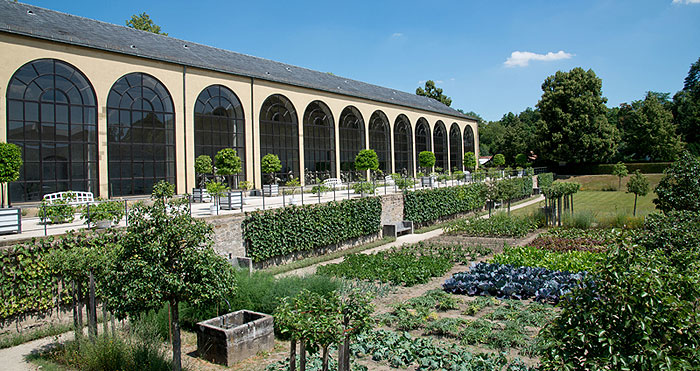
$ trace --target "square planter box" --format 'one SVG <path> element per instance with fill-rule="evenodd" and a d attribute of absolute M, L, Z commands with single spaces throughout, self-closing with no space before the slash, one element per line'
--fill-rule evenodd
<path fill-rule="evenodd" d="M 435 187 L 436 179 L 436 177 L 421 177 L 421 183 L 422 187 Z"/>
<path fill-rule="evenodd" d="M 243 197 L 243 191 L 230 191 L 223 196 L 219 198 L 220 209 L 227 210 L 239 209 L 242 207 Z"/>
<path fill-rule="evenodd" d="M 279 185 L 275 184 L 271 185 L 263 185 L 263 195 L 266 196 L 275 196 L 279 195 Z"/>
<path fill-rule="evenodd" d="M 192 194 L 193 202 L 209 202 L 211 201 L 211 197 L 206 190 L 206 189 L 195 188 L 192 190 Z"/>
<path fill-rule="evenodd" d="M 241 310 L 198 323 L 197 340 L 197 350 L 200 357 L 212 362 L 228 366 L 253 356 L 262 351 L 270 351 L 274 346 L 274 338 L 273 317 L 266 314 L 245 310 Z"/>
<path fill-rule="evenodd" d="M 0 208 L 0 234 L 21 233 L 21 209 L 17 208 Z"/>

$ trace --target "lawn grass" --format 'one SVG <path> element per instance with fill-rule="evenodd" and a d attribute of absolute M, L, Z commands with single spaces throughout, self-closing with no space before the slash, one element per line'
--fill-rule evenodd
<path fill-rule="evenodd" d="M 564 182 L 576 182 L 581 184 L 581 191 L 606 191 L 617 190 L 618 184 L 618 177 L 613 175 L 584 175 L 582 176 L 569 176 L 560 178 L 558 179 Z M 643 174 L 648 180 L 650 184 L 650 189 L 652 190 L 656 187 L 663 176 L 663 174 Z M 619 191 L 626 191 L 626 185 L 631 175 L 623 178 Z"/>
<path fill-rule="evenodd" d="M 358 253 L 362 251 L 370 249 L 396 241 L 396 237 L 386 237 L 379 240 L 366 244 L 361 245 L 348 249 L 337 251 L 330 254 L 298 260 L 285 264 L 271 267 L 261 270 L 272 275 L 279 275 L 294 270 L 303 268 L 327 261 L 336 259 L 344 256 L 350 254 Z"/>
<path fill-rule="evenodd" d="M 634 203 L 634 194 L 627 193 L 619 191 L 581 191 L 574 195 L 574 212 L 591 212 L 598 220 L 615 216 L 619 214 L 623 214 L 632 215 Z M 655 193 L 651 192 L 643 197 L 639 197 L 637 201 L 637 216 L 644 216 L 652 212 L 656 211 L 655 206 L 652 201 L 656 197 Z M 525 216 L 530 215 L 536 210 L 544 206 L 544 200 L 535 204 L 517 210 L 511 211 L 513 215 Z"/>

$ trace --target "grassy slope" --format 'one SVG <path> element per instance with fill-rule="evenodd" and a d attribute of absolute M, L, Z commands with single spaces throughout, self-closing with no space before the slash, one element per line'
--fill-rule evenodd
<path fill-rule="evenodd" d="M 592 191 L 617 190 L 618 184 L 618 177 L 613 175 L 586 175 L 584 176 L 572 176 L 560 179 L 561 181 L 568 182 L 576 182 L 582 184 L 582 191 Z M 659 182 L 663 175 L 664 174 L 646 174 L 646 176 L 649 181 L 651 190 L 653 190 Z M 630 177 L 629 175 L 623 178 L 621 184 L 620 191 L 626 191 L 626 184 Z"/>
<path fill-rule="evenodd" d="M 574 212 L 589 211 L 593 213 L 596 218 L 601 218 L 613 216 L 619 213 L 632 214 L 634 202 L 634 194 L 630 194 L 623 192 L 599 191 L 581 191 L 574 196 Z M 639 197 L 637 203 L 637 216 L 643 216 L 655 211 L 655 207 L 652 201 L 656 196 L 652 191 L 647 196 Z M 529 215 L 538 208 L 544 206 L 544 201 L 512 212 L 515 215 Z"/>

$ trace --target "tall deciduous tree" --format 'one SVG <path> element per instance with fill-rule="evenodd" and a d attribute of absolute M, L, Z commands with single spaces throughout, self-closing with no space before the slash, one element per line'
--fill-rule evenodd
<path fill-rule="evenodd" d="M 541 156 L 548 160 L 580 163 L 591 162 L 601 162 L 610 157 L 615 153 L 619 136 L 617 129 L 607 121 L 606 98 L 602 97 L 602 82 L 591 69 L 586 71 L 578 67 L 568 72 L 558 71 L 555 75 L 547 77 L 542 85 L 543 95 L 537 104 L 542 118 L 538 125 L 538 140 L 542 147 Z"/>
<path fill-rule="evenodd" d="M 674 122 L 678 127 L 679 132 L 688 144 L 688 148 L 695 156 L 700 155 L 700 57 L 696 62 L 692 64 L 684 83 L 684 88 L 674 95 L 672 107 Z"/>
<path fill-rule="evenodd" d="M 126 23 L 127 26 L 132 28 L 166 36 L 169 34 L 161 32 L 161 27 L 155 24 L 147 13 L 143 12 L 144 13 L 132 15 L 131 19 L 127 20 Z"/>
<path fill-rule="evenodd" d="M 129 214 L 129 224 L 107 272 L 105 288 L 108 306 L 121 318 L 160 308 L 167 302 L 171 316 L 172 345 L 173 353 L 173 370 L 181 370 L 181 347 L 178 304 L 184 301 L 195 305 L 216 300 L 231 293 L 235 288 L 234 276 L 230 264 L 212 250 L 210 235 L 213 228 L 204 221 L 191 217 L 187 199 L 173 200 L 154 193 L 152 205 L 140 203 L 131 208 Z"/>
<path fill-rule="evenodd" d="M 666 213 L 675 210 L 688 210 L 696 212 L 700 211 L 700 160 L 691 155 L 687 150 L 670 167 L 665 170 L 663 177 L 655 189 L 657 196 L 653 201 L 657 208 Z"/>
<path fill-rule="evenodd" d="M 436 100 L 448 106 L 450 106 L 452 102 L 451 98 L 450 98 L 443 94 L 443 88 L 437 88 L 434 81 L 428 80 L 425 84 L 425 88 L 418 87 L 416 90 L 417 95 L 425 96 Z"/>
<path fill-rule="evenodd" d="M 644 100 L 635 101 L 630 104 L 622 104 L 618 113 L 618 126 L 622 131 L 622 137 L 624 145 L 620 145 L 620 150 L 625 158 L 636 159 L 647 159 L 665 161 L 671 161 L 676 159 L 683 149 L 683 144 L 676 132 L 676 128 L 673 122 L 673 117 L 667 100 L 663 100 L 665 95 L 653 92 L 648 92 Z"/>

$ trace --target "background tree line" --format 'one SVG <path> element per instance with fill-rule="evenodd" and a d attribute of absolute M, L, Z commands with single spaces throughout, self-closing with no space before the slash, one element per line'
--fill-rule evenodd
<path fill-rule="evenodd" d="M 537 155 L 537 162 L 610 163 L 621 161 L 671 161 L 677 159 L 685 147 L 695 156 L 700 156 L 700 57 L 690 68 L 682 89 L 673 95 L 650 91 L 640 99 L 611 108 L 606 107 L 607 100 L 602 94 L 602 80 L 595 75 L 594 71 L 575 68 L 568 72 L 560 71 L 546 79 L 542 85 L 543 95 L 534 108 L 529 107 L 520 113 L 508 112 L 500 120 L 487 122 L 474 112 L 461 112 L 478 118 L 480 155 L 485 156 L 503 153 L 508 164 L 514 164 L 517 154 Z"/>

